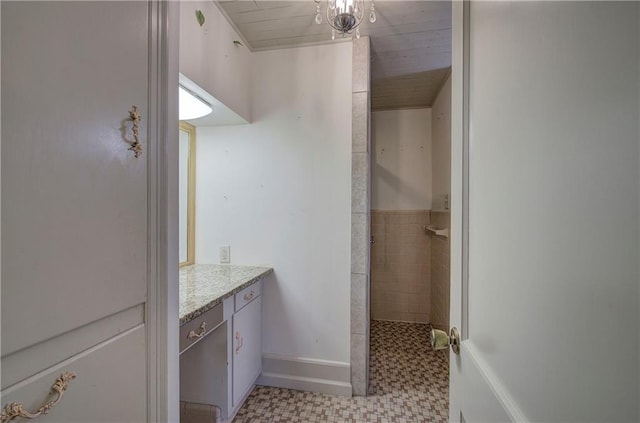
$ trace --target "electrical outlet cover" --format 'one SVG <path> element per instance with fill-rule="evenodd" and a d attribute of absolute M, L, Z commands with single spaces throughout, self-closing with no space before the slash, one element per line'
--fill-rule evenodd
<path fill-rule="evenodd" d="M 226 245 L 228 246 L 221 246 L 220 249 L 220 263 L 230 263 L 230 246 Z"/>

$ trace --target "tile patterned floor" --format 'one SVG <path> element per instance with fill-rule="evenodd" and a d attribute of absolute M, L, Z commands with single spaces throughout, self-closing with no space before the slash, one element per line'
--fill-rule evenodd
<path fill-rule="evenodd" d="M 277 422 L 298 423 L 395 423 L 448 422 L 448 365 L 443 355 L 432 351 L 428 341 L 429 326 L 419 324 L 381 321 L 371 321 L 370 396 L 348 398 L 277 388 L 260 386 L 256 387 L 236 416 L 233 423 L 273 423 Z"/>

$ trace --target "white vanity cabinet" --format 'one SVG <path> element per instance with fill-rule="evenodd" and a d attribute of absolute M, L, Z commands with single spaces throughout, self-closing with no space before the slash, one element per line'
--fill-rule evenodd
<path fill-rule="evenodd" d="M 232 325 L 233 331 L 233 348 L 232 367 L 233 377 L 232 402 L 234 410 L 238 407 L 249 393 L 260 373 L 262 368 L 262 309 L 261 282 L 259 282 L 236 294 L 236 311 L 233 317 Z"/>
<path fill-rule="evenodd" d="M 185 411 L 181 418 L 181 423 L 189 423 L 201 421 L 192 417 L 201 414 L 209 418 L 216 413 L 212 405 L 217 406 L 223 422 L 229 422 L 242 405 L 261 373 L 262 367 L 262 280 L 259 279 L 234 294 L 226 297 L 211 309 L 188 320 L 180 327 L 181 369 L 181 410 Z M 201 265 L 199 274 L 203 274 L 208 270 Z M 272 269 L 263 270 L 259 272 L 270 272 Z"/>

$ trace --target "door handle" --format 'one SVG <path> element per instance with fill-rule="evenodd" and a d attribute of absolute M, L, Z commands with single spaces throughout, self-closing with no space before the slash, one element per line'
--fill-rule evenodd
<path fill-rule="evenodd" d="M 456 327 L 452 327 L 449 335 L 444 331 L 432 328 L 430 334 L 430 339 L 431 345 L 434 350 L 442 350 L 447 349 L 450 344 L 451 348 L 455 354 L 459 355 L 460 351 L 460 337 L 458 329 Z"/>

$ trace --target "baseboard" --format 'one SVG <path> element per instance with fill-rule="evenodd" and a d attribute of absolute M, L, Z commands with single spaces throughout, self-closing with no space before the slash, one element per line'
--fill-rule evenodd
<path fill-rule="evenodd" d="M 386 319 L 372 318 L 371 320 L 386 322 L 392 322 L 407 323 L 425 325 L 430 325 L 430 323 L 428 322 L 420 322 L 412 321 L 400 320 Z"/>
<path fill-rule="evenodd" d="M 269 354 L 263 354 L 263 371 L 256 383 L 260 385 L 307 391 L 348 397 L 352 397 L 352 386 L 350 380 L 350 363 L 311 359 Z"/>

